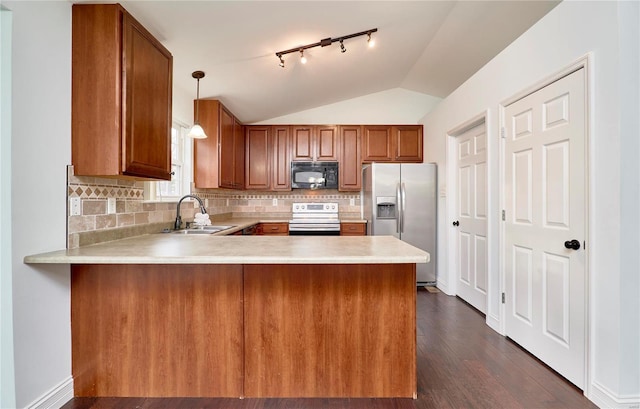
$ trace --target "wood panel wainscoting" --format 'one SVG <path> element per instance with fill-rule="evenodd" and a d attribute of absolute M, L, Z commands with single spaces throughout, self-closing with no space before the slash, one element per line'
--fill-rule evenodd
<path fill-rule="evenodd" d="M 356 397 L 416 397 L 416 314 L 415 264 L 248 265 L 72 265 L 71 300 L 72 344 L 72 370 L 77 397 Z"/>
<path fill-rule="evenodd" d="M 414 397 L 416 390 L 415 265 L 387 264 L 337 265 L 244 265 L 245 371 L 244 392 L 247 397 Z"/>
<path fill-rule="evenodd" d="M 146 396 L 169 397 L 184 396 L 237 397 L 242 395 L 242 316 L 242 265 L 217 265 L 213 268 L 207 265 L 73 265 L 71 289 L 72 361 L 75 396 Z"/>

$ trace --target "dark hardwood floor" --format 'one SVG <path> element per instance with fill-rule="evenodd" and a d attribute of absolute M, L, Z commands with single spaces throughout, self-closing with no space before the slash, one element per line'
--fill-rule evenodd
<path fill-rule="evenodd" d="M 319 408 L 342 409 L 485 408 L 490 409 L 509 408 L 596 408 L 593 404 L 583 396 L 582 392 L 509 340 L 501 336 L 486 326 L 484 316 L 458 298 L 419 290 L 417 300 L 417 336 L 418 399 L 266 399 L 174 398 L 76 398 L 66 404 L 62 409 L 215 409 L 219 408 L 230 409 L 312 409 Z"/>

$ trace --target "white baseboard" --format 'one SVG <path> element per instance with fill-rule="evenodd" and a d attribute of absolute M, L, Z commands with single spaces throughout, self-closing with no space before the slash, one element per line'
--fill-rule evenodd
<path fill-rule="evenodd" d="M 501 335 L 505 335 L 501 330 L 500 320 L 496 317 L 493 316 L 487 313 L 486 318 L 486 324 L 492 329 Z"/>
<path fill-rule="evenodd" d="M 589 396 L 586 397 L 589 399 L 600 408 L 625 409 L 640 409 L 640 396 L 616 396 L 607 388 L 597 382 L 593 382 L 591 386 Z"/>
<path fill-rule="evenodd" d="M 38 399 L 26 407 L 28 409 L 59 409 L 74 397 L 73 379 L 71 376 L 65 380 Z"/>
<path fill-rule="evenodd" d="M 447 295 L 455 295 L 451 293 L 448 287 L 444 281 L 442 281 L 438 280 L 436 285 L 438 286 L 436 287 Z"/>

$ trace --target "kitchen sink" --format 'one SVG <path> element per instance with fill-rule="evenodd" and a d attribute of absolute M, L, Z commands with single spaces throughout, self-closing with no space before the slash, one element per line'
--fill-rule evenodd
<path fill-rule="evenodd" d="M 237 226 L 233 225 L 209 225 L 211 226 L 194 227 L 197 229 L 203 228 L 204 229 L 209 229 L 216 230 L 220 231 L 229 229 Z"/>
<path fill-rule="evenodd" d="M 194 234 L 198 235 L 207 234 L 211 234 L 215 233 L 235 227 L 235 225 L 210 225 L 208 226 L 202 226 L 192 227 L 188 229 L 183 229 L 174 231 L 171 233 L 177 234 L 181 234 L 190 235 Z"/>

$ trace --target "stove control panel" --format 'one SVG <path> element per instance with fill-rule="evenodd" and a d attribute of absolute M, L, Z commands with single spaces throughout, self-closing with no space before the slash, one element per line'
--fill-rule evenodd
<path fill-rule="evenodd" d="M 338 213 L 338 203 L 292 203 L 292 209 L 293 213 Z"/>

